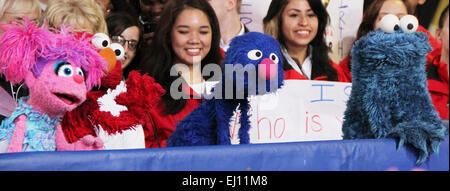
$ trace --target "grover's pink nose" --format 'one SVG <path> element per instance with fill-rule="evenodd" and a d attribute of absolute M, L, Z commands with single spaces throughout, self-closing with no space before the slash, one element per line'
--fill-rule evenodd
<path fill-rule="evenodd" d="M 81 75 L 77 74 L 73 76 L 74 81 L 79 84 L 82 84 L 80 83 L 84 82 L 84 77 Z"/>
<path fill-rule="evenodd" d="M 264 79 L 269 80 L 276 76 L 278 71 L 277 70 L 277 66 L 271 59 L 267 58 L 265 58 L 259 63 L 258 68 L 258 75 L 262 78 L 266 78 Z"/>

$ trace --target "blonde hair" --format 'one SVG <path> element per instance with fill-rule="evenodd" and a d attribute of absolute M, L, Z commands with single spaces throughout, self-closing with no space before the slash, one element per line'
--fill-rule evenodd
<path fill-rule="evenodd" d="M 0 0 L 0 19 L 6 13 L 32 13 L 32 12 L 37 10 L 38 12 L 38 19 L 41 15 L 40 7 L 38 1 L 39 0 Z"/>
<path fill-rule="evenodd" d="M 108 34 L 106 22 L 104 18 L 103 12 L 100 6 L 93 0 L 51 0 L 43 16 L 42 22 L 47 24 L 52 27 L 59 28 L 61 24 L 67 25 L 71 25 L 74 27 L 89 26 L 91 31 L 85 31 L 93 34 L 98 33 L 103 33 Z"/>

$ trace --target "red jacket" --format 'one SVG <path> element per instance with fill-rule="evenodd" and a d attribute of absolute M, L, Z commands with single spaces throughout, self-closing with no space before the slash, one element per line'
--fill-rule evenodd
<path fill-rule="evenodd" d="M 440 57 L 440 55 L 441 43 L 426 29 L 420 25 L 419 26 L 417 30 L 417 31 L 422 32 L 423 32 L 426 34 L 427 34 L 429 42 L 433 51 L 432 51 L 426 56 L 427 58 L 427 63 L 428 63 L 432 62 L 435 57 L 437 56 L 436 53 L 438 53 Z M 437 51 L 438 50 L 440 51 Z"/>
<path fill-rule="evenodd" d="M 436 110 L 439 114 L 442 120 L 443 119 L 449 120 L 449 78 L 446 63 L 440 61 L 440 54 L 434 58 L 432 62 L 427 65 L 427 74 L 428 90 L 429 90 L 433 105 L 434 105 Z"/>
<path fill-rule="evenodd" d="M 293 69 L 287 69 L 289 70 L 285 70 L 284 75 L 285 75 L 284 78 L 286 80 L 308 80 L 307 78 L 295 70 Z M 336 70 L 338 77 L 338 81 L 341 82 L 351 82 L 345 75 L 341 68 L 336 64 L 335 63 L 330 61 L 330 63 Z M 327 76 L 320 76 L 313 79 L 311 80 L 318 80 L 329 81 Z"/>
<path fill-rule="evenodd" d="M 348 82 L 352 82 L 352 78 L 350 66 L 351 58 L 352 57 L 348 56 L 347 57 L 340 61 L 339 66 L 340 67 L 342 71 L 344 76 L 346 76 L 346 78 L 350 81 Z"/>
<path fill-rule="evenodd" d="M 146 144 L 146 148 L 162 147 L 166 147 L 166 143 L 170 135 L 174 132 L 179 121 L 183 119 L 193 110 L 198 107 L 199 104 L 202 103 L 202 99 L 189 87 L 183 87 L 183 90 L 186 95 L 190 95 L 195 98 L 187 99 L 185 107 L 179 112 L 175 114 L 170 114 L 166 115 L 164 114 L 165 106 L 164 102 L 162 101 L 155 107 L 150 111 L 151 120 L 155 127 L 151 129 L 149 128 L 143 130 L 146 135 L 145 140 Z M 154 129 L 156 129 L 157 135 L 154 134 Z"/>

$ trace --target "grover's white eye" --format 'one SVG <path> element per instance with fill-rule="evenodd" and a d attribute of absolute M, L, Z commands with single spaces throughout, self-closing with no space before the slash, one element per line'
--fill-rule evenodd
<path fill-rule="evenodd" d="M 111 43 L 109 38 L 106 34 L 102 33 L 96 33 L 91 41 L 92 44 L 98 49 L 103 49 L 110 46 Z"/>
<path fill-rule="evenodd" d="M 400 27 L 400 25 L 399 27 L 400 22 L 397 16 L 396 16 L 392 14 L 387 14 L 382 18 L 380 22 L 380 26 L 381 30 L 387 33 L 393 33 L 397 31 Z"/>
<path fill-rule="evenodd" d="M 116 56 L 116 59 L 119 60 L 123 60 L 125 55 L 125 53 L 124 49 L 120 44 L 116 43 L 112 43 L 110 46 L 110 47 L 114 52 Z"/>
<path fill-rule="evenodd" d="M 416 32 L 419 24 L 418 25 L 418 21 L 416 17 L 412 15 L 404 15 L 400 20 L 400 26 L 405 33 L 411 33 Z"/>
<path fill-rule="evenodd" d="M 278 56 L 276 54 L 272 53 L 270 55 L 270 59 L 276 64 L 278 64 L 279 60 Z"/>
<path fill-rule="evenodd" d="M 259 50 L 253 50 L 249 51 L 247 55 L 249 59 L 253 60 L 257 60 L 260 59 L 263 55 L 261 51 Z"/>

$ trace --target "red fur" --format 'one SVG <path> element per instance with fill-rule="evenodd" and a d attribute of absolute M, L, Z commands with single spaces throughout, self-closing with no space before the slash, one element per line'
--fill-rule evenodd
<path fill-rule="evenodd" d="M 107 76 L 102 78 L 101 80 L 101 84 L 103 88 L 110 89 L 114 89 L 121 81 L 123 77 L 122 76 L 122 70 L 121 65 L 120 63 L 116 63 L 115 67 Z"/>
<path fill-rule="evenodd" d="M 87 135 L 91 135 L 96 136 L 93 125 L 101 125 L 104 130 L 110 134 L 120 133 L 125 130 L 127 130 L 140 123 L 144 127 L 144 133 L 148 132 L 145 128 L 152 128 L 148 119 L 149 112 L 154 105 L 160 101 L 161 97 L 165 92 L 163 88 L 159 84 L 155 82 L 153 78 L 147 75 L 140 75 L 139 72 L 131 71 L 126 81 L 127 91 L 117 96 L 115 100 L 119 105 L 123 105 L 127 107 L 127 111 L 121 111 L 119 117 L 115 117 L 109 112 L 100 111 L 97 99 L 103 96 L 106 92 L 103 88 L 115 88 L 120 83 L 121 75 L 121 71 L 116 67 L 109 75 L 102 79 L 102 85 L 107 86 L 102 88 L 102 90 L 88 92 L 87 100 L 80 106 L 73 111 L 65 114 L 62 121 L 63 130 L 66 137 L 69 142 L 74 142 Z"/>

